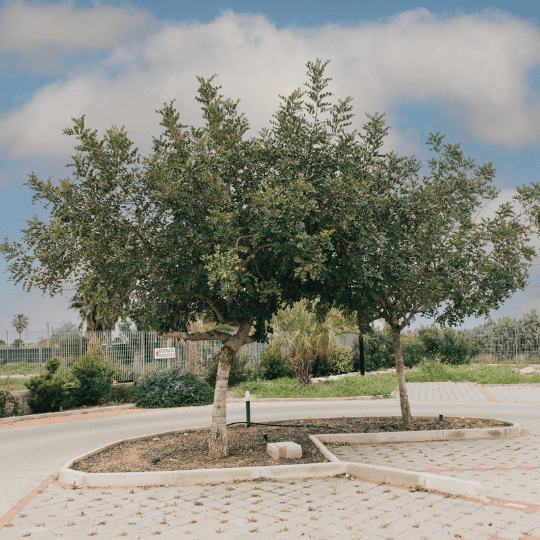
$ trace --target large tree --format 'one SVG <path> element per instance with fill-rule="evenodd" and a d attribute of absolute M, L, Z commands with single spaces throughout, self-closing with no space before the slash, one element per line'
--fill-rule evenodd
<path fill-rule="evenodd" d="M 366 315 L 368 319 L 382 318 L 391 326 L 403 422 L 406 430 L 412 427 L 412 418 L 406 390 L 400 332 L 409 325 L 415 315 L 422 314 L 435 319 L 439 324 L 455 325 L 468 316 L 482 316 L 497 308 L 517 290 L 525 288 L 530 262 L 535 252 L 528 244 L 532 230 L 520 203 L 527 193 L 534 200 L 530 190 L 497 208 L 492 217 L 482 217 L 482 208 L 499 195 L 493 184 L 495 172 L 490 163 L 479 166 L 470 158 L 465 158 L 459 144 L 443 144 L 443 136 L 431 134 L 427 142 L 435 156 L 428 161 L 429 173 L 420 177 L 421 162 L 413 158 L 399 157 L 392 153 L 380 154 L 370 187 L 373 191 L 372 208 L 368 210 L 362 197 L 358 202 L 355 222 L 350 225 L 343 242 L 351 257 L 340 259 L 335 272 L 348 284 L 333 298 Z M 380 143 L 387 133 L 382 116 L 378 115 L 372 125 L 377 127 Z M 371 242 L 364 229 L 368 222 L 374 234 Z"/>
<path fill-rule="evenodd" d="M 297 90 L 283 100 L 271 126 L 257 137 L 247 137 L 248 121 L 238 111 L 238 102 L 223 98 L 212 79 L 200 79 L 198 100 L 203 108 L 204 126 L 199 128 L 183 126 L 172 103 L 159 110 L 164 133 L 154 140 L 151 156 L 142 158 L 123 129 L 111 128 L 102 139 L 79 118 L 65 132 L 79 141 L 73 161 L 73 176 L 55 185 L 30 175 L 27 185 L 35 192 L 34 199 L 50 207 L 50 219 L 47 224 L 34 217 L 19 244 L 5 241 L 0 247 L 10 263 L 8 267 L 15 281 L 55 294 L 70 283 L 81 284 L 96 281 L 91 300 L 101 306 L 102 316 L 115 315 L 132 318 L 141 329 L 155 329 L 169 336 L 194 341 L 220 339 L 221 343 L 209 445 L 211 459 L 227 455 L 226 392 L 231 360 L 242 345 L 265 338 L 267 323 L 283 304 L 290 305 L 304 296 L 314 297 L 327 277 L 326 259 L 337 252 L 331 240 L 337 223 L 342 223 L 357 186 L 348 183 L 348 170 L 360 176 L 358 137 L 345 131 L 351 117 L 349 99 L 328 104 L 323 62 L 308 63 L 307 92 Z M 234 334 L 221 331 L 189 332 L 190 324 L 199 317 L 239 328 Z"/>

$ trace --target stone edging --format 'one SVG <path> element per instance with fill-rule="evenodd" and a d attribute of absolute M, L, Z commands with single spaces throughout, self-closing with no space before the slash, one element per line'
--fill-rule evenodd
<path fill-rule="evenodd" d="M 390 442 L 455 440 L 510 437 L 519 435 L 521 429 L 517 423 L 510 427 L 502 428 L 427 431 L 423 432 L 402 432 L 363 434 L 310 435 L 310 438 L 330 462 L 322 463 L 291 465 L 169 471 L 115 473 L 87 473 L 70 469 L 73 464 L 87 457 L 117 445 L 121 442 L 142 440 L 177 432 L 173 431 L 158 433 L 117 441 L 71 460 L 62 467 L 59 476 L 59 482 L 81 487 L 112 487 L 205 484 L 217 482 L 233 482 L 239 480 L 251 480 L 261 478 L 275 478 L 279 479 L 321 477 L 343 474 L 352 474 L 358 478 L 407 486 L 419 486 L 427 490 L 439 491 L 465 497 L 486 500 L 479 483 L 433 474 L 381 466 L 340 461 L 323 443 L 346 442 L 361 444 Z M 456 431 L 455 436 L 448 435 L 450 431 Z M 193 431 L 193 429 L 178 431 Z"/>
<path fill-rule="evenodd" d="M 8 417 L 4 418 L 0 418 L 0 424 L 16 422 L 43 418 L 58 417 L 76 415 L 80 415 L 110 411 L 129 409 L 135 408 L 135 404 L 125 404 L 116 406 L 96 407 L 81 409 L 69 410 L 58 412 L 35 414 Z"/>

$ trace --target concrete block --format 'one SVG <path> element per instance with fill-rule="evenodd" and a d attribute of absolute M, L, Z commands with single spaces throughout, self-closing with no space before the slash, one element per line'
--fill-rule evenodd
<path fill-rule="evenodd" d="M 173 471 L 173 477 L 172 484 L 176 485 L 207 484 L 215 482 L 221 483 L 232 482 L 235 480 L 251 480 L 261 477 L 260 471 L 261 467 L 242 467 L 240 468 L 225 468 L 211 469 L 185 470 Z"/>
<path fill-rule="evenodd" d="M 140 486 L 172 485 L 173 479 L 173 471 L 156 471 L 154 472 L 136 472 L 114 473 L 86 473 L 86 487 L 117 487 Z"/>
<path fill-rule="evenodd" d="M 301 446 L 293 442 L 286 442 L 268 443 L 267 447 L 267 451 L 270 456 L 274 459 L 284 458 L 288 459 L 295 458 L 302 458 L 302 450 Z"/>
<path fill-rule="evenodd" d="M 340 462 L 339 458 L 332 453 L 315 435 L 309 435 L 310 440 L 316 445 L 319 450 L 329 461 L 334 462 Z"/>
<path fill-rule="evenodd" d="M 478 482 L 463 480 L 451 477 L 447 477 L 428 473 L 424 473 L 424 481 L 422 485 L 425 489 L 443 492 L 476 499 L 483 498 L 483 494 Z"/>
<path fill-rule="evenodd" d="M 382 466 L 354 463 L 350 462 L 346 464 L 347 473 L 358 477 L 379 482 L 386 482 L 406 486 L 410 486 L 423 485 L 425 473 L 421 473 L 413 471 Z"/>
<path fill-rule="evenodd" d="M 81 487 L 86 487 L 86 479 L 87 473 L 70 469 L 65 466 L 60 470 L 58 481 L 65 484 L 74 485 Z"/>
<path fill-rule="evenodd" d="M 300 478 L 321 477 L 332 476 L 346 472 L 344 463 L 338 462 L 340 463 L 324 463 L 306 464 L 286 465 L 266 466 L 260 468 L 261 476 L 268 478 L 276 478 L 280 479 L 287 478 Z"/>

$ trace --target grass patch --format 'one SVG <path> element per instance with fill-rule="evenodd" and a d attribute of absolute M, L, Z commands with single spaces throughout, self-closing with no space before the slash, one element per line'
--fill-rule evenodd
<path fill-rule="evenodd" d="M 259 398 L 294 398 L 311 397 L 315 398 L 330 397 L 348 397 L 391 394 L 397 387 L 397 379 L 395 374 L 381 374 L 374 376 L 351 376 L 338 380 L 316 383 L 309 386 L 299 386 L 296 378 L 282 378 L 269 381 L 252 381 L 242 383 L 236 391 L 235 397 L 243 397 L 246 391 Z"/>
<path fill-rule="evenodd" d="M 464 382 L 469 381 L 481 384 L 515 384 L 540 383 L 540 375 L 536 373 L 532 375 L 521 375 L 520 373 L 512 372 L 512 368 L 522 368 L 526 365 L 519 365 L 503 364 L 496 366 L 491 366 L 483 364 L 454 366 L 442 364 L 435 362 L 420 363 L 415 369 L 405 371 L 405 378 L 407 382 L 443 382 L 447 381 L 458 382 Z"/>

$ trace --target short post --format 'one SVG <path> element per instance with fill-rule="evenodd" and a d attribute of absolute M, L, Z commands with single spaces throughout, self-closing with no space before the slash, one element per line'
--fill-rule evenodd
<path fill-rule="evenodd" d="M 248 391 L 245 392 L 246 408 L 246 425 L 249 427 L 251 423 L 250 414 L 250 392 Z"/>

